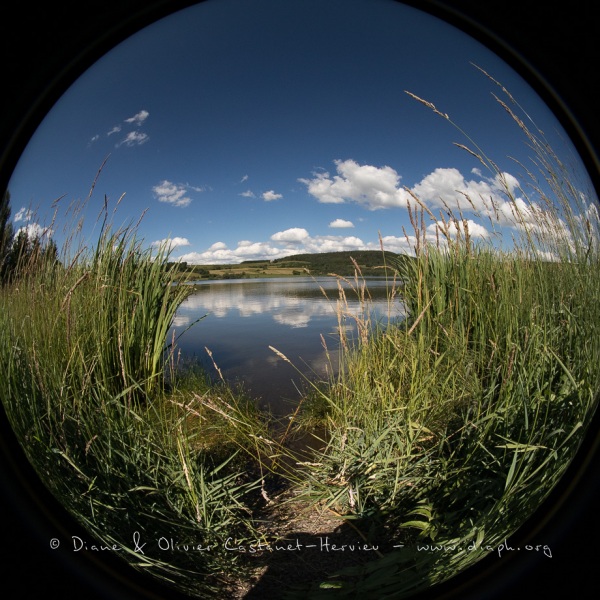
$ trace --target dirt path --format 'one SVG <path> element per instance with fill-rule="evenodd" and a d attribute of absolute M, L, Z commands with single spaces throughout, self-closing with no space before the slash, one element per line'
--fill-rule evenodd
<path fill-rule="evenodd" d="M 263 545 L 255 547 L 253 552 L 248 546 L 241 558 L 251 567 L 252 575 L 247 581 L 237 581 L 231 597 L 234 600 L 281 600 L 285 591 L 296 585 L 325 580 L 338 570 L 363 564 L 382 556 L 373 544 L 368 544 L 360 531 L 332 511 L 297 500 L 289 490 L 272 500 L 258 515 L 258 523 L 270 545 L 270 550 Z"/>

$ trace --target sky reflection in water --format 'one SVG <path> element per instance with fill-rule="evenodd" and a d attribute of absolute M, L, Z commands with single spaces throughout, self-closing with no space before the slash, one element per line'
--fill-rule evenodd
<path fill-rule="evenodd" d="M 268 348 L 272 346 L 282 353 L 303 373 L 311 377 L 322 378 L 337 367 L 339 338 L 337 310 L 339 300 L 338 281 L 331 277 L 312 278 L 295 277 L 276 279 L 254 279 L 201 282 L 198 288 L 180 307 L 173 322 L 172 332 L 178 335 L 185 331 L 177 343 L 183 361 L 199 361 L 214 377 L 215 371 L 205 349 L 210 349 L 219 368 L 228 382 L 239 382 L 254 396 L 258 397 L 261 406 L 268 407 L 276 414 L 286 414 L 298 400 L 303 383 L 302 375 Z M 392 284 L 381 279 L 368 279 L 367 288 L 371 299 L 367 304 L 372 320 L 387 324 L 389 319 L 398 319 L 404 316 L 403 306 L 397 297 L 390 303 L 387 294 Z M 358 316 L 365 308 L 349 283 L 342 283 L 347 303 L 345 312 Z M 356 329 L 353 317 L 345 317 L 343 324 L 350 339 L 355 335 Z M 187 326 L 205 315 L 207 316 L 185 332 Z"/>

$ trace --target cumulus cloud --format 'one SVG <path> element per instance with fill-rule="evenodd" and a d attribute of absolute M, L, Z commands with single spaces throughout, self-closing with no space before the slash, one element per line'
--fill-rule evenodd
<path fill-rule="evenodd" d="M 124 120 L 124 122 L 132 124 L 139 126 L 149 117 L 149 112 L 145 110 L 142 110 L 133 116 Z"/>
<path fill-rule="evenodd" d="M 296 253 L 296 250 L 287 250 L 278 248 L 273 246 L 267 242 L 254 242 L 247 240 L 238 241 L 237 247 L 232 249 L 222 242 L 213 243 L 205 252 L 193 252 L 182 255 L 179 259 L 190 264 L 221 264 L 238 263 L 245 260 L 262 259 L 273 259 Z"/>
<path fill-rule="evenodd" d="M 337 218 L 329 224 L 330 229 L 331 228 L 353 228 L 354 224 L 350 221 Z"/>
<path fill-rule="evenodd" d="M 431 208 L 442 208 L 452 211 L 473 211 L 485 216 L 491 216 L 498 217 L 498 211 L 502 212 L 508 208 L 509 197 L 514 197 L 518 194 L 520 187 L 518 180 L 510 174 L 505 172 L 497 174 L 492 178 L 484 178 L 478 169 L 474 169 L 472 173 L 478 176 L 479 180 L 473 179 L 468 180 L 455 168 L 437 168 L 413 187 L 413 192 Z"/>
<path fill-rule="evenodd" d="M 167 238 L 160 240 L 155 241 L 150 245 L 160 247 L 164 246 L 170 249 L 183 246 L 188 246 L 191 244 L 187 238 L 177 237 L 172 238 Z"/>
<path fill-rule="evenodd" d="M 255 196 L 255 194 L 250 190 L 248 190 L 239 194 L 242 196 L 248 198 L 254 198 Z"/>
<path fill-rule="evenodd" d="M 270 191 L 267 191 L 262 194 L 262 198 L 266 201 L 272 201 L 280 199 L 283 197 L 282 194 L 275 193 L 273 190 L 268 190 Z"/>
<path fill-rule="evenodd" d="M 329 172 L 315 173 L 313 179 L 298 179 L 307 186 L 309 193 L 322 203 L 333 203 L 338 204 L 352 202 L 362 205 L 371 210 L 395 207 L 406 207 L 410 199 L 410 195 L 400 185 L 400 175 L 392 168 L 388 166 L 380 167 L 369 165 L 360 165 L 352 159 L 343 161 L 335 160 L 337 175 L 330 177 Z"/>
<path fill-rule="evenodd" d="M 596 204 L 588 201 L 585 195 L 581 194 L 581 201 L 583 206 L 585 207 L 581 215 L 576 216 L 575 220 L 580 228 L 585 238 L 589 238 L 592 234 L 592 232 L 598 232 L 600 229 L 600 212 Z M 596 236 L 592 241 L 596 246 L 600 244 L 600 240 Z"/>
<path fill-rule="evenodd" d="M 136 131 L 132 131 L 127 134 L 122 140 L 115 145 L 117 148 L 123 145 L 129 146 L 129 147 L 141 145 L 145 143 L 149 140 L 149 136 L 145 133 L 140 132 Z"/>
<path fill-rule="evenodd" d="M 506 172 L 497 173 L 494 177 L 484 178 L 478 168 L 470 172 L 479 178 L 466 180 L 457 169 L 439 168 L 427 176 L 413 188 L 414 193 L 425 203 L 433 209 L 440 207 L 456 215 L 470 213 L 477 217 L 488 218 L 494 227 L 507 227 L 521 232 L 526 231 L 542 236 L 568 241 L 571 235 L 567 224 L 552 211 L 545 208 L 533 201 L 524 194 L 517 178 Z M 474 238 L 487 238 L 490 234 L 486 228 L 468 218 L 467 223 L 469 235 Z M 458 233 L 456 223 L 449 220 L 448 233 L 453 238 Z M 435 231 L 436 225 L 429 225 L 429 232 Z M 460 220 L 458 230 L 462 227 Z"/>
<path fill-rule="evenodd" d="M 175 184 L 167 180 L 164 180 L 152 188 L 155 197 L 158 201 L 180 207 L 187 207 L 193 200 L 187 196 L 188 186 L 180 184 Z"/>
<path fill-rule="evenodd" d="M 414 251 L 417 241 L 415 236 L 409 235 L 400 237 L 388 235 L 389 236 L 383 236 L 381 242 L 386 251 L 394 252 L 400 254 L 407 254 L 414 255 Z M 374 250 L 380 250 L 380 244 L 369 243 L 369 249 Z"/>
<path fill-rule="evenodd" d="M 209 247 L 209 251 L 223 250 L 227 249 L 227 245 L 223 242 L 216 242 Z"/>
<path fill-rule="evenodd" d="M 512 224 L 516 225 L 525 224 L 534 224 L 540 220 L 543 216 L 543 210 L 534 203 L 527 203 L 521 198 L 517 198 L 513 201 L 509 202 L 505 202 L 498 206 L 498 220 L 503 224 Z"/>
<path fill-rule="evenodd" d="M 28 238 L 31 240 L 38 238 L 48 237 L 49 238 L 53 235 L 54 231 L 47 227 L 43 227 L 37 223 L 29 223 L 24 226 L 19 228 L 15 233 L 15 239 L 21 232 L 25 232 Z"/>
<path fill-rule="evenodd" d="M 33 240 L 37 238 L 50 238 L 55 231 L 49 227 L 45 227 L 35 222 L 31 222 L 34 217 L 33 211 L 25 207 L 21 207 L 14 216 L 13 222 L 18 223 L 23 222 L 24 224 L 15 231 L 14 240 L 19 234 L 24 232 L 27 236 L 29 240 Z"/>
<path fill-rule="evenodd" d="M 307 230 L 303 228 L 291 228 L 284 231 L 275 233 L 271 236 L 271 240 L 276 241 L 287 243 L 301 243 L 309 238 L 309 234 Z"/>
<path fill-rule="evenodd" d="M 110 130 L 106 133 L 107 137 L 112 135 L 116 133 L 119 133 L 122 129 L 123 128 L 119 125 L 118 125 L 116 126 L 115 126 Z"/>
<path fill-rule="evenodd" d="M 412 187 L 411 191 L 426 205 L 431 209 L 442 208 L 446 210 L 478 213 L 479 216 L 492 216 L 506 220 L 510 215 L 509 198 L 517 198 L 520 190 L 519 181 L 511 174 L 504 172 L 490 178 L 483 177 L 480 170 L 476 168 L 471 171 L 473 178 L 466 179 L 457 168 L 437 168 Z M 400 185 L 401 177 L 396 170 L 388 166 L 359 165 L 355 160 L 335 160 L 337 175 L 333 176 L 326 172 L 316 173 L 312 179 L 298 179 L 307 186 L 307 191 L 320 202 L 337 204 L 353 202 L 371 210 L 390 208 L 406 208 L 411 204 L 414 208 L 415 203 L 409 192 Z M 343 219 L 337 219 L 331 223 L 329 227 L 351 227 Z"/>
<path fill-rule="evenodd" d="M 500 224 L 511 227 L 521 232 L 527 232 L 537 234 L 541 239 L 552 240 L 561 240 L 568 244 L 572 244 L 573 238 L 569 225 L 554 212 L 543 208 L 533 202 L 527 202 L 521 198 L 517 198 L 513 201 L 506 202 L 499 207 L 497 220 Z"/>
<path fill-rule="evenodd" d="M 431 224 L 427 227 L 427 231 L 433 239 L 436 235 L 436 229 L 439 236 L 445 234 L 452 238 L 456 238 L 459 233 L 464 236 L 467 231 L 469 236 L 469 237 L 474 239 L 477 238 L 479 239 L 488 238 L 490 235 L 489 231 L 483 226 L 477 223 L 469 219 L 464 221 L 456 220 L 452 220 L 446 223 L 439 221 Z"/>
<path fill-rule="evenodd" d="M 351 250 L 368 249 L 368 246 L 359 238 L 355 236 L 314 236 L 316 237 L 309 239 L 305 245 L 305 250 L 311 253 L 344 251 Z"/>

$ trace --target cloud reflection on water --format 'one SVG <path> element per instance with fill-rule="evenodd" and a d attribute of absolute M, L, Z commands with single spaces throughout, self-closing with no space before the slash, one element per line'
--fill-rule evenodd
<path fill-rule="evenodd" d="M 308 278 L 280 279 L 278 280 L 235 280 L 223 282 L 207 282 L 202 285 L 182 304 L 174 321 L 174 326 L 184 326 L 200 316 L 207 314 L 220 319 L 233 316 L 247 318 L 259 315 L 270 314 L 276 322 L 293 328 L 306 327 L 312 319 L 320 317 L 335 317 L 338 309 L 337 290 L 334 279 L 313 280 Z M 375 279 L 368 284 L 373 299 L 368 306 L 379 318 L 387 317 L 390 308 L 386 298 L 381 297 L 385 289 L 385 281 Z M 343 307 L 345 312 L 359 315 L 364 306 L 346 290 L 347 305 Z M 391 309 L 390 318 L 398 318 L 404 316 L 403 306 L 396 300 Z M 326 298 L 323 289 L 327 294 Z"/>
<path fill-rule="evenodd" d="M 241 383 L 254 395 L 259 396 L 275 413 L 289 410 L 289 399 L 298 399 L 302 376 L 290 365 L 275 355 L 268 347 L 273 347 L 287 356 L 301 373 L 310 378 L 324 378 L 337 370 L 339 334 L 340 327 L 351 338 L 356 328 L 355 318 L 368 311 L 371 320 L 386 324 L 389 319 L 402 319 L 405 310 L 398 298 L 388 304 L 385 280 L 369 280 L 368 287 L 372 300 L 362 304 L 348 286 L 344 285 L 347 302 L 342 305 L 345 317 L 338 321 L 338 293 L 336 280 L 332 278 L 316 279 L 297 277 L 272 280 L 235 280 L 203 282 L 181 306 L 174 319 L 172 330 L 176 336 L 197 319 L 206 316 L 202 321 L 184 333 L 177 343 L 184 357 L 196 357 L 209 371 L 215 367 L 207 360 L 205 347 L 211 350 L 220 369 L 228 381 Z"/>

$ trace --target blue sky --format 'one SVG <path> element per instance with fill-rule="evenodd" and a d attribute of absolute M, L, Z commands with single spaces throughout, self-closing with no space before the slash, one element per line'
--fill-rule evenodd
<path fill-rule="evenodd" d="M 73 84 L 41 124 L 22 157 L 9 184 L 15 228 L 27 227 L 33 234 L 48 226 L 59 245 L 66 239 L 64 212 L 73 201 L 85 200 L 100 167 L 106 160 L 86 209 L 85 233 L 91 240 L 98 227 L 93 225 L 107 195 L 111 209 L 117 204 L 115 224 L 134 222 L 144 213 L 138 232 L 148 246 L 169 239 L 173 257 L 200 264 L 224 263 L 310 252 L 379 248 L 379 233 L 389 251 L 406 252 L 414 241 L 407 208 L 411 189 L 436 216 L 445 203 L 462 208 L 472 236 L 493 240 L 485 198 L 493 197 L 501 209 L 498 229 L 512 233 L 508 203 L 492 174 L 453 141 L 473 146 L 451 123 L 405 93 L 409 91 L 447 113 L 507 173 L 506 184 L 520 197 L 519 185 L 525 186 L 523 171 L 509 156 L 527 163 L 530 153 L 518 128 L 490 94 L 502 91 L 470 63 L 479 65 L 504 85 L 552 140 L 564 135 L 554 117 L 524 80 L 481 44 L 434 17 L 390 0 L 209 0 L 153 24 L 113 49 Z M 59 198 L 57 217 L 53 222 L 53 202 Z"/>

